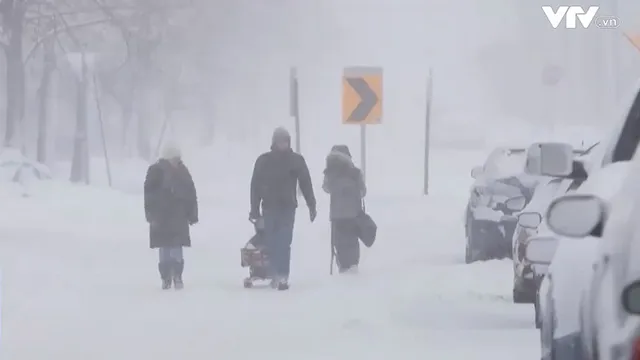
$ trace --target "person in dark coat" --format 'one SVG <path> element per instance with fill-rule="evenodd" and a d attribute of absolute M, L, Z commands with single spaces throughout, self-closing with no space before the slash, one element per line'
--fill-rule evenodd
<path fill-rule="evenodd" d="M 331 150 L 326 159 L 326 168 L 324 172 L 323 190 L 330 195 L 330 213 L 332 245 L 335 251 L 338 268 L 341 273 L 357 271 L 360 257 L 360 248 L 358 232 L 357 218 L 363 210 L 362 200 L 366 194 L 366 188 L 362 172 L 353 163 L 349 149 L 346 145 L 336 145 Z"/>
<path fill-rule="evenodd" d="M 290 272 L 290 258 L 296 209 L 298 205 L 297 198 L 297 189 L 299 185 L 307 205 L 311 222 L 315 220 L 317 214 L 316 207 L 316 201 L 309 171 L 304 157 L 291 149 L 291 138 L 289 132 L 280 126 L 273 132 L 271 150 L 259 156 L 255 162 L 250 189 L 250 219 L 256 220 L 262 216 L 264 223 L 264 228 L 266 251 L 272 267 L 272 286 L 282 290 L 288 289 L 288 280 Z"/>
<path fill-rule="evenodd" d="M 184 268 L 183 247 L 191 247 L 190 231 L 189 226 L 198 223 L 198 204 L 195 186 L 189 171 L 182 161 L 179 148 L 173 145 L 169 145 L 163 149 L 162 157 L 148 168 L 144 186 L 144 204 L 146 219 L 150 226 L 150 248 L 159 248 L 159 260 L 158 267 L 162 282 L 162 289 L 169 289 L 173 283 L 176 289 L 180 289 L 184 286 L 182 276 Z"/>

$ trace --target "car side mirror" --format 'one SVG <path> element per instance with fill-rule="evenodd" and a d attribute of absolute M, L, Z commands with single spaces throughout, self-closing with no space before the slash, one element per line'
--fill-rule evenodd
<path fill-rule="evenodd" d="M 471 173 L 471 177 L 474 179 L 478 178 L 483 172 L 483 167 L 479 166 L 475 166 L 477 167 L 472 168 Z"/>
<path fill-rule="evenodd" d="M 542 214 L 535 212 L 525 212 L 518 215 L 518 224 L 524 228 L 535 229 L 541 224 L 542 220 Z"/>
<path fill-rule="evenodd" d="M 573 161 L 574 155 L 572 146 L 565 143 L 556 143 L 551 142 L 547 143 L 534 143 L 528 148 L 526 157 L 525 172 L 531 175 L 559 177 L 568 177 L 573 171 Z"/>
<path fill-rule="evenodd" d="M 510 198 L 505 201 L 505 204 L 506 208 L 510 210 L 515 212 L 517 211 L 521 211 L 525 208 L 526 204 L 526 197 L 524 196 L 518 196 L 516 197 Z"/>
<path fill-rule="evenodd" d="M 533 237 L 525 244 L 525 259 L 532 264 L 547 265 L 551 264 L 554 255 L 558 245 L 558 240 L 553 237 Z"/>
<path fill-rule="evenodd" d="M 640 280 L 636 280 L 630 284 L 625 287 L 622 292 L 621 299 L 623 309 L 629 313 L 635 315 L 640 315 Z"/>
<path fill-rule="evenodd" d="M 591 235 L 599 235 L 594 232 L 604 220 L 605 214 L 605 206 L 602 200 L 592 195 L 576 194 L 571 194 L 562 196 L 552 201 L 548 208 L 546 216 L 548 225 L 551 230 L 560 235 L 569 237 L 578 238 L 585 237 Z"/>

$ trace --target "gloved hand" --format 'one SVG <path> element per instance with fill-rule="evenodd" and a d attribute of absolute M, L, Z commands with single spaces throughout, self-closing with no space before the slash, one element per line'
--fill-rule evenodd
<path fill-rule="evenodd" d="M 251 210 L 249 214 L 249 220 L 253 222 L 260 218 L 260 214 L 259 211 L 255 210 Z"/>
<path fill-rule="evenodd" d="M 309 206 L 309 211 L 310 221 L 313 223 L 317 216 L 317 211 L 315 206 Z"/>

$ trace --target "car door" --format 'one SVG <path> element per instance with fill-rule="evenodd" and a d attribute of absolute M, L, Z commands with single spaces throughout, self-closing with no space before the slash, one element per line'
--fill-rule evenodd
<path fill-rule="evenodd" d="M 538 228 L 531 228 L 523 225 L 519 219 L 514 232 L 512 244 L 513 246 L 513 259 L 516 276 L 521 277 L 525 267 L 524 246 L 530 237 L 538 234 Z M 537 212 L 543 215 L 548 205 L 556 195 L 564 179 L 551 179 L 545 184 L 538 187 L 534 193 L 533 197 L 522 213 L 533 212 Z"/>
<path fill-rule="evenodd" d="M 614 327 L 619 314 L 614 312 L 618 309 L 619 295 L 624 284 L 626 270 L 628 266 L 628 253 L 632 251 L 631 246 L 632 240 L 640 236 L 640 223 L 634 219 L 633 215 L 635 206 L 633 196 L 624 195 L 624 186 L 618 194 L 608 201 L 608 207 L 612 211 L 603 219 L 605 231 L 602 237 L 598 239 L 598 251 L 593 264 L 593 270 L 589 287 L 585 289 L 585 294 L 582 300 L 581 309 L 584 343 L 590 354 L 598 352 L 597 343 L 598 333 L 609 327 Z"/>

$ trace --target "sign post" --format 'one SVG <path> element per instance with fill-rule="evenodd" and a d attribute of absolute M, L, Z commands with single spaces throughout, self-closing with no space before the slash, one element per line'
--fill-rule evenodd
<path fill-rule="evenodd" d="M 293 67 L 290 70 L 290 114 L 294 119 L 295 145 L 295 152 L 301 154 L 301 131 L 300 127 L 299 104 L 299 90 L 298 81 L 297 68 Z M 302 193 L 300 187 L 298 186 L 297 194 L 301 197 Z"/>
<path fill-rule="evenodd" d="M 301 150 L 300 129 L 299 102 L 299 92 L 297 70 L 294 66 L 290 70 L 290 116 L 294 117 L 295 135 L 295 151 L 299 154 Z"/>
<path fill-rule="evenodd" d="M 426 90 L 426 102 L 425 125 L 425 138 L 424 161 L 424 186 L 423 191 L 424 195 L 428 195 L 429 183 L 429 169 L 430 147 L 430 120 L 432 104 L 433 92 L 433 73 L 431 67 L 428 74 Z"/>
<path fill-rule="evenodd" d="M 379 67 L 349 67 L 344 69 L 342 81 L 342 123 L 345 124 L 361 125 L 361 166 L 363 174 L 366 180 L 366 126 L 381 124 L 382 116 L 382 108 L 383 70 Z"/>

